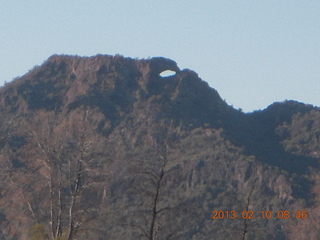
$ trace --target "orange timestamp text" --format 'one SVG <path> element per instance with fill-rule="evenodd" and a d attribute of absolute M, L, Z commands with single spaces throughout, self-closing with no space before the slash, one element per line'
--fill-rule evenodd
<path fill-rule="evenodd" d="M 269 211 L 262 211 L 258 213 L 256 213 L 253 211 L 238 211 L 240 212 L 234 211 L 219 211 L 215 210 L 211 212 L 213 213 L 212 218 L 213 219 L 259 219 L 257 218 L 264 219 L 269 219 L 273 218 L 284 219 L 296 218 L 297 219 L 304 219 L 308 218 L 308 214 L 307 211 L 299 211 L 291 212 L 287 210 L 282 211 L 282 210 L 275 212 Z"/>

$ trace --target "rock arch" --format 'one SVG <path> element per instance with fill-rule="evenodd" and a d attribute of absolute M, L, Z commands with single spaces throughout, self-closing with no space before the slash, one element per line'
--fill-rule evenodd
<path fill-rule="evenodd" d="M 170 77 L 175 75 L 176 73 L 176 71 L 170 70 L 165 70 L 161 72 L 158 74 L 162 77 Z"/>

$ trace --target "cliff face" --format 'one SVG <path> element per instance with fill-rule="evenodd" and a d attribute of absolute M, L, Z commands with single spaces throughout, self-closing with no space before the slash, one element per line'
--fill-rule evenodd
<path fill-rule="evenodd" d="M 318 176 L 317 172 L 319 160 L 319 109 L 296 102 L 275 103 L 265 110 L 248 114 L 241 113 L 226 104 L 215 89 L 210 88 L 196 73 L 188 69 L 180 70 L 174 61 L 159 57 L 146 60 L 136 60 L 119 56 L 98 55 L 93 57 L 62 56 L 54 55 L 41 65 L 20 78 L 2 88 L 0 92 L 1 118 L 0 132 L 1 162 L 0 207 L 0 239 L 128 239 L 229 239 L 233 238 L 260 239 L 297 239 L 298 234 L 302 239 L 319 238 L 315 220 L 318 215 Z M 172 77 L 161 77 L 160 73 L 166 70 L 176 71 Z M 284 220 L 280 211 L 290 211 L 291 216 Z M 265 217 L 266 210 L 272 213 L 272 217 Z M 306 211 L 311 211 L 315 212 L 305 217 Z M 218 215 L 214 211 L 224 211 Z"/>

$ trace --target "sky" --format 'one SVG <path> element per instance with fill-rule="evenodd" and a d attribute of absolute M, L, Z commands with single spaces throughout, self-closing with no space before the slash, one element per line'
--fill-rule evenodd
<path fill-rule="evenodd" d="M 217 90 L 222 98 L 229 104 L 246 112 L 263 109 L 277 101 L 292 100 L 320 106 L 320 0 L 295 1 L 250 0 L 160 0 L 119 0 L 115 1 L 103 0 L 69 0 L 59 1 L 48 0 L 44 1 L 36 0 L 0 0 L 0 85 L 26 73 L 36 65 L 40 65 L 52 54 L 67 54 L 85 56 L 100 54 L 119 54 L 126 57 L 143 58 L 162 56 L 175 60 L 181 69 L 188 68 L 194 71 L 213 88 Z"/>

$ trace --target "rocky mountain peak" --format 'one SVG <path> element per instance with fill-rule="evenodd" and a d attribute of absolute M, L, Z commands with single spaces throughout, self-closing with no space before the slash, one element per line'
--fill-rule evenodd
<path fill-rule="evenodd" d="M 33 239 L 80 239 L 188 239 L 193 240 L 228 239 L 232 236 L 240 236 L 244 239 L 289 239 L 319 239 L 319 224 L 315 221 L 320 215 L 318 204 L 320 198 L 319 181 L 320 112 L 317 108 L 292 101 L 273 104 L 264 110 L 247 114 L 235 109 L 222 100 L 218 92 L 201 79 L 196 72 L 188 69 L 180 69 L 175 61 L 161 57 L 146 59 L 133 59 L 120 56 L 100 55 L 88 57 L 53 55 L 41 65 L 0 89 L 0 239 L 24 240 Z M 163 78 L 161 73 L 167 70 L 175 71 L 173 75 Z M 296 218 L 283 220 L 285 210 Z M 305 212 L 312 213 L 307 218 Z M 255 218 L 248 219 L 251 213 Z"/>

